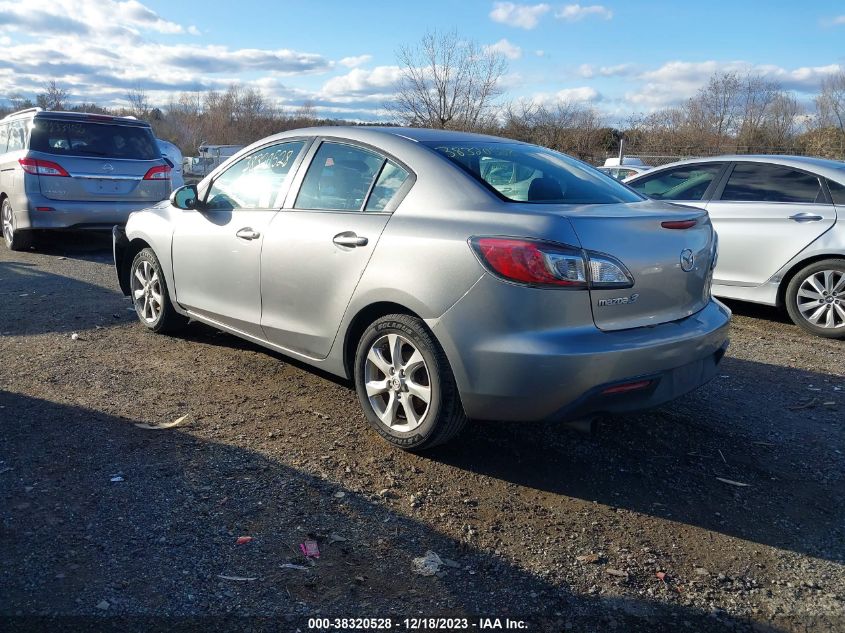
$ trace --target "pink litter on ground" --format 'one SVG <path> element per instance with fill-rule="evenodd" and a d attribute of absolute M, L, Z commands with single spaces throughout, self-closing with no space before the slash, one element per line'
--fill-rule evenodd
<path fill-rule="evenodd" d="M 306 558 L 319 558 L 320 554 L 317 542 L 313 540 L 307 540 L 300 544 L 300 549 Z"/>

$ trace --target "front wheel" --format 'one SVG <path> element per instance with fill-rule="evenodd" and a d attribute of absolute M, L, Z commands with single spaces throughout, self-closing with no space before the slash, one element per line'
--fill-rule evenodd
<path fill-rule="evenodd" d="M 380 318 L 369 326 L 360 340 L 356 352 L 354 378 L 359 400 L 370 423 L 381 436 L 392 444 L 406 450 L 422 450 L 447 442 L 457 435 L 466 423 L 466 419 L 452 372 L 445 354 L 439 344 L 420 319 L 406 315 L 396 314 Z"/>
<path fill-rule="evenodd" d="M 836 339 L 845 339 L 845 259 L 828 259 L 811 264 L 800 271 L 791 279 L 786 292 L 786 306 L 790 317 L 797 325 L 818 336 Z"/>
<path fill-rule="evenodd" d="M 180 330 L 189 320 L 176 312 L 170 300 L 161 266 L 153 250 L 148 247 L 138 252 L 133 260 L 130 271 L 130 294 L 137 314 L 142 324 L 152 331 L 158 333 L 170 333 Z"/>

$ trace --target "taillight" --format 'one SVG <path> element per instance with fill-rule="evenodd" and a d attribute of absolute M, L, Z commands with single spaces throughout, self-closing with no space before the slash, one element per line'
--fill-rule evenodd
<path fill-rule="evenodd" d="M 165 165 L 153 167 L 146 172 L 143 178 L 145 180 L 166 180 L 171 178 L 171 170 L 169 166 Z"/>
<path fill-rule="evenodd" d="M 557 244 L 524 239 L 485 237 L 475 237 L 470 240 L 470 244 L 488 270 L 500 277 L 511 281 L 534 286 L 546 286 L 576 289 L 595 288 L 625 288 L 633 286 L 633 278 L 622 263 L 608 255 Z"/>
<path fill-rule="evenodd" d="M 495 274 L 508 280 L 532 285 L 587 288 L 584 257 L 580 250 L 547 243 L 519 239 L 482 237 L 470 239 L 470 244 L 485 265 Z"/>
<path fill-rule="evenodd" d="M 69 177 L 68 172 L 55 162 L 30 158 L 22 158 L 17 161 L 26 173 L 34 175 L 45 176 Z"/>

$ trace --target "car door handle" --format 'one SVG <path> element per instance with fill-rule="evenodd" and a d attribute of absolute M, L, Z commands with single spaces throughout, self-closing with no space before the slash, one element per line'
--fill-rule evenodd
<path fill-rule="evenodd" d="M 333 243 L 340 246 L 353 247 L 366 246 L 368 243 L 368 238 L 364 237 L 358 236 L 353 232 L 341 233 L 333 237 Z"/>
<path fill-rule="evenodd" d="M 800 222 L 819 221 L 824 219 L 823 216 L 818 215 L 806 212 L 802 212 L 788 217 L 793 221 Z"/>
<path fill-rule="evenodd" d="M 236 232 L 236 236 L 241 239 L 248 240 L 254 240 L 260 237 L 260 233 L 256 231 L 249 227 L 245 227 Z"/>

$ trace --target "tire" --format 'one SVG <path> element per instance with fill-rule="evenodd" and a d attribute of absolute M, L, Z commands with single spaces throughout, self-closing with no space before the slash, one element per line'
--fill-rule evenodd
<path fill-rule="evenodd" d="M 142 324 L 153 332 L 165 334 L 177 332 L 183 328 L 188 322 L 188 318 L 176 312 L 170 300 L 165 280 L 161 266 L 153 250 L 149 248 L 145 248 L 136 254 L 129 269 L 130 295 L 137 314 Z"/>
<path fill-rule="evenodd" d="M 822 337 L 836 339 L 845 339 L 845 259 L 831 258 L 814 263 L 800 270 L 791 280 L 787 287 L 785 296 L 787 312 L 794 323 L 812 334 Z"/>
<path fill-rule="evenodd" d="M 420 319 L 405 314 L 393 314 L 378 319 L 365 330 L 357 346 L 354 369 L 355 385 L 359 400 L 369 422 L 378 433 L 391 444 L 408 451 L 417 451 L 431 448 L 449 441 L 459 434 L 467 420 L 461 402 L 453 374 L 442 348 Z M 398 366 L 393 360 L 398 341 Z"/>
<path fill-rule="evenodd" d="M 5 244 L 11 251 L 18 251 L 27 250 L 31 247 L 32 243 L 31 233 L 28 231 L 16 229 L 16 218 L 10 202 L 8 198 L 4 198 L 0 207 L 0 221 L 2 221 L 2 231 Z"/>

